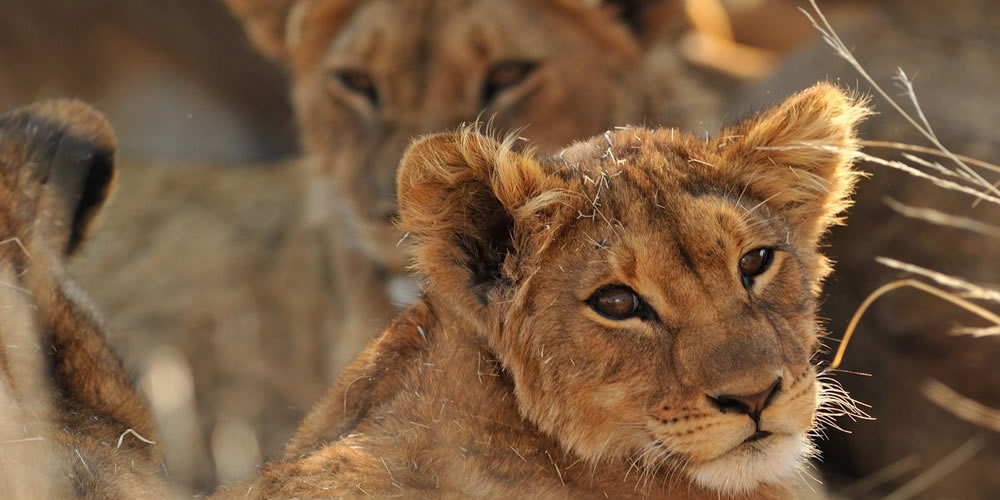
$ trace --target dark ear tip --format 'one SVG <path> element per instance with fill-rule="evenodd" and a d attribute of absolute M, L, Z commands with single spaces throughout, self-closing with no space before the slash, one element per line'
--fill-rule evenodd
<path fill-rule="evenodd" d="M 113 152 L 117 149 L 117 140 L 112 127 L 103 114 L 90 105 L 81 101 L 73 99 L 51 99 L 25 106 L 12 111 L 11 115 L 27 115 L 38 121 L 61 127 L 66 134 L 91 143 L 97 150 Z"/>
<path fill-rule="evenodd" d="M 111 125 L 103 115 L 88 104 L 72 99 L 56 99 L 34 103 L 0 115 L 0 132 L 11 142 L 19 145 L 26 168 L 24 172 L 45 189 L 53 223 L 48 231 L 59 243 L 66 255 L 72 255 L 86 237 L 113 189 L 116 176 L 115 159 L 116 139 Z"/>

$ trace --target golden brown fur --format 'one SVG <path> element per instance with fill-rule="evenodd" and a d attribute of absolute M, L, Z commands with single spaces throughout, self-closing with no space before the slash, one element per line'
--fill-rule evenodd
<path fill-rule="evenodd" d="M 101 323 L 80 290 L 63 270 L 63 260 L 76 251 L 108 196 L 114 180 L 114 136 L 105 120 L 89 107 L 74 101 L 48 101 L 0 115 L 0 311 L 0 436 L 0 496 L 7 498 L 156 498 L 166 494 L 160 474 L 160 446 L 153 441 L 158 439 L 150 416 L 103 335 Z"/>
<path fill-rule="evenodd" d="M 816 295 L 830 267 L 816 247 L 822 234 L 846 205 L 855 175 L 851 169 L 854 128 L 867 109 L 830 85 L 818 85 L 708 141 L 670 129 L 623 128 L 573 145 L 550 157 L 516 150 L 518 140 L 495 141 L 471 129 L 417 140 L 405 155 L 398 177 L 401 223 L 413 248 L 415 269 L 426 279 L 425 293 L 358 357 L 304 422 L 283 459 L 263 466 L 255 479 L 224 492 L 220 496 L 293 497 L 342 496 L 596 498 L 789 498 L 810 448 L 806 433 L 814 427 L 821 386 L 810 360 L 817 347 Z M 616 321 L 591 309 L 587 299 L 610 284 L 630 287 L 649 307 L 646 314 Z M 717 404 L 721 394 L 752 395 L 768 387 L 774 388 L 755 428 L 752 418 Z M 745 285 L 737 269 L 742 254 L 759 247 L 775 248 L 772 266 Z M 802 144 L 831 146 L 839 152 L 825 152 Z M 757 431 L 768 431 L 761 441 L 745 441 Z"/>
<path fill-rule="evenodd" d="M 845 374 L 840 379 L 856 398 L 872 406 L 868 411 L 877 420 L 850 425 L 851 435 L 834 432 L 823 446 L 827 471 L 841 475 L 850 483 L 914 456 L 917 466 L 864 498 L 882 498 L 944 458 L 981 430 L 937 407 L 922 394 L 921 387 L 930 377 L 944 382 L 960 393 L 995 408 L 1000 407 L 1000 377 L 994 376 L 1000 347 L 995 340 L 948 335 L 956 325 L 978 326 L 983 323 L 946 302 L 920 292 L 900 290 L 880 300 L 864 315 L 845 357 L 843 369 L 872 375 L 868 377 Z M 913 78 L 922 109 L 939 138 L 950 150 L 996 163 L 1000 156 L 1000 107 L 996 106 L 1000 73 L 996 55 L 1000 47 L 1000 11 L 991 0 L 964 0 L 956 2 L 893 0 L 858 5 L 867 8 L 867 15 L 833 24 L 860 61 L 891 95 L 897 95 L 892 79 L 898 66 Z M 971 197 L 945 191 L 920 179 L 876 165 L 864 164 L 871 177 L 858 183 L 857 205 L 850 210 L 848 224 L 832 231 L 829 252 L 839 265 L 828 286 L 822 315 L 829 318 L 832 336 L 839 339 L 853 313 L 870 292 L 902 274 L 877 263 L 874 258 L 884 256 L 952 274 L 980 283 L 1000 284 L 996 242 L 958 229 L 934 225 L 901 216 L 886 205 L 886 197 L 912 206 L 927 207 L 996 224 L 1000 217 L 1000 209 L 986 202 L 973 207 Z M 752 96 L 736 95 L 740 107 L 765 104 L 819 78 L 835 78 L 852 83 L 859 79 L 855 70 L 837 58 L 826 44 L 817 40 L 816 45 L 793 56 L 771 81 L 756 88 Z M 1000 487 L 1000 435 L 986 433 L 987 447 L 929 488 L 924 498 L 990 499 Z M 865 139 L 931 145 L 879 97 L 871 102 L 878 112 L 860 131 Z M 906 161 L 897 151 L 866 147 L 867 154 Z"/>
<path fill-rule="evenodd" d="M 173 477 L 202 489 L 213 487 L 218 473 L 224 479 L 251 473 L 255 461 L 247 456 L 278 456 L 307 410 L 344 366 L 393 317 L 389 287 L 400 304 L 415 300 L 416 282 L 400 270 L 402 251 L 395 246 L 402 233 L 375 242 L 394 255 L 395 270 L 372 265 L 366 239 L 354 234 L 360 226 L 389 231 L 387 221 L 363 219 L 351 206 L 373 199 L 374 185 L 389 204 L 396 165 L 411 135 L 456 127 L 479 116 L 476 99 L 452 99 L 452 88 L 467 88 L 466 95 L 479 92 L 487 67 L 503 58 L 539 57 L 546 62 L 520 87 L 498 98 L 481 116 L 505 128 L 528 126 L 521 134 L 553 148 L 628 122 L 693 124 L 709 115 L 704 91 L 678 63 L 670 41 L 653 44 L 651 35 L 662 33 L 661 10 L 631 10 L 634 22 L 624 23 L 615 12 L 562 1 L 517 0 L 502 13 L 492 16 L 494 2 L 363 2 L 342 20 L 317 17 L 311 23 L 329 27 L 338 40 L 364 40 L 389 31 L 378 50 L 366 55 L 362 46 L 333 44 L 318 38 L 304 45 L 375 70 L 393 69 L 386 78 L 401 101 L 385 92 L 383 109 L 356 117 L 359 100 L 336 89 L 314 69 L 293 72 L 298 91 L 302 131 L 327 150 L 311 150 L 304 164 L 239 169 L 130 160 L 122 163 L 120 193 L 101 230 L 72 267 L 107 315 L 114 339 L 129 367 L 146 380 L 153 371 L 157 353 L 171 351 L 192 377 L 194 398 L 185 402 L 181 419 L 175 411 L 160 411 L 155 394 L 149 396 L 168 445 L 165 450 Z M 232 452 L 213 438 L 231 426 L 251 428 L 255 435 L 241 441 L 260 451 Z M 332 176 L 348 176 L 350 167 L 367 164 L 374 184 L 360 177 L 348 188 L 350 199 L 331 189 Z M 272 41 L 282 42 L 285 12 L 276 7 L 272 16 L 238 7 L 250 27 L 269 19 L 276 20 Z M 494 35 L 489 54 L 469 54 L 462 50 L 475 26 Z M 434 49 L 421 65 L 409 59 L 412 39 L 425 38 Z M 411 20 L 409 10 L 436 3 L 449 13 Z M 346 166 L 335 174 L 329 148 L 338 148 Z M 520 37 L 525 41 L 508 45 L 502 41 Z"/>

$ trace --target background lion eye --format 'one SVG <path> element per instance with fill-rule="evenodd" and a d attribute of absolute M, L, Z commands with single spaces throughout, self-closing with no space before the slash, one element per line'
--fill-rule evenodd
<path fill-rule="evenodd" d="M 753 283 L 753 278 L 761 274 L 767 270 L 773 259 L 773 249 L 764 247 L 750 251 L 742 256 L 739 263 L 739 269 L 744 285 L 749 288 Z"/>
<path fill-rule="evenodd" d="M 334 70 L 332 75 L 342 86 L 351 91 L 367 98 L 372 105 L 378 104 L 378 94 L 373 81 L 369 75 L 365 72 L 360 70 Z"/>
<path fill-rule="evenodd" d="M 644 304 L 637 294 L 629 287 L 617 285 L 603 288 L 594 293 L 587 301 L 591 308 L 600 314 L 610 319 L 621 320 L 639 316 L 644 308 Z"/>
<path fill-rule="evenodd" d="M 537 66 L 536 62 L 511 60 L 509 61 L 503 61 L 493 65 L 488 72 L 483 87 L 481 95 L 481 101 L 484 105 L 488 104 L 500 93 L 522 82 L 526 77 L 532 73 Z"/>

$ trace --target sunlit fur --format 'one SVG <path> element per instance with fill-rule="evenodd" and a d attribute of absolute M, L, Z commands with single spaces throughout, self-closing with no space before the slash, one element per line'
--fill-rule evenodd
<path fill-rule="evenodd" d="M 159 448 L 151 417 L 133 389 L 120 362 L 105 341 L 100 321 L 82 293 L 63 270 L 63 261 L 79 248 L 114 185 L 114 137 L 108 124 L 96 111 L 76 101 L 47 101 L 0 115 L 0 497 L 7 499 L 64 498 L 122 499 L 167 497 Z"/>
<path fill-rule="evenodd" d="M 370 495 L 566 498 L 599 497 L 788 498 L 811 447 L 806 434 L 815 426 L 819 385 L 810 358 L 817 347 L 816 294 L 829 266 L 816 248 L 819 237 L 845 206 L 852 183 L 853 126 L 866 114 L 864 106 L 829 84 L 818 85 L 708 141 L 672 130 L 622 128 L 571 146 L 555 156 L 539 157 L 512 138 L 498 142 L 471 129 L 419 139 L 406 153 L 398 178 L 402 224 L 414 254 L 414 269 L 426 279 L 424 298 L 406 311 L 352 364 L 309 415 L 282 460 L 264 466 L 256 478 L 229 491 L 233 496 L 290 497 Z M 648 302 L 658 318 L 612 321 L 591 310 L 585 299 L 608 282 L 629 285 Z M 760 427 L 773 435 L 745 443 L 756 429 L 748 415 L 721 411 L 707 397 L 716 394 L 750 395 L 770 386 L 780 374 L 783 386 L 760 416 Z M 737 274 L 740 255 L 761 245 L 777 248 L 775 261 L 748 292 Z"/>

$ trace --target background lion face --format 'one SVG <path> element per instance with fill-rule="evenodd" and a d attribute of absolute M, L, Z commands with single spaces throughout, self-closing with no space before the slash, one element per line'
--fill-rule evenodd
<path fill-rule="evenodd" d="M 638 73 L 640 42 L 609 9 L 576 6 L 571 3 L 528 1 L 411 1 L 383 0 L 364 2 L 301 2 L 301 41 L 293 51 L 293 98 L 307 153 L 313 156 L 315 168 L 335 186 L 322 201 L 339 209 L 337 222 L 347 227 L 350 241 L 360 242 L 366 254 L 389 269 L 399 271 L 405 264 L 405 253 L 396 245 L 401 235 L 392 225 L 396 213 L 395 178 L 401 154 L 414 136 L 455 127 L 481 117 L 498 130 L 518 130 L 542 149 L 553 150 L 575 139 L 591 136 L 615 125 L 642 120 Z"/>
<path fill-rule="evenodd" d="M 810 359 L 817 348 L 816 295 L 830 266 L 817 249 L 819 238 L 843 208 L 852 185 L 853 127 L 866 111 L 831 85 L 819 85 L 707 142 L 672 130 L 621 129 L 573 146 L 547 159 L 512 151 L 512 140 L 498 143 L 468 130 L 454 136 L 434 136 L 411 147 L 400 173 L 401 220 L 414 239 L 417 269 L 428 277 L 427 296 L 479 330 L 512 380 L 522 415 L 586 460 L 627 460 L 651 474 L 664 467 L 682 471 L 704 486 L 727 492 L 747 492 L 762 483 L 778 483 L 799 470 L 812 449 L 807 436 L 816 419 L 820 387 Z"/>

